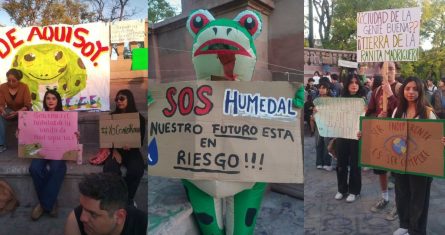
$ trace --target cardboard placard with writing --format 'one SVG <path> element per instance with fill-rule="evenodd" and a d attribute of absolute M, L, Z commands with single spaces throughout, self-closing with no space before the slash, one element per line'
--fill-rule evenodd
<path fill-rule="evenodd" d="M 120 148 L 124 147 L 135 148 L 140 148 L 141 146 L 140 121 L 139 117 L 139 113 L 126 113 L 122 114 L 105 114 L 100 116 L 99 127 L 100 148 L 113 148 L 111 147 Z"/>
<path fill-rule="evenodd" d="M 445 177 L 444 166 L 444 148 L 440 140 L 444 134 L 444 124 L 442 120 L 396 119 L 361 117 L 361 126 L 362 136 L 360 142 L 360 165 L 387 170 L 399 173 L 438 177 Z"/>
<path fill-rule="evenodd" d="M 220 81 L 192 81 L 164 84 L 158 84 L 148 87 L 155 101 L 149 108 L 150 117 L 148 125 L 149 131 L 148 161 L 149 165 L 148 173 L 152 175 L 177 178 L 216 180 L 244 182 L 276 182 L 303 183 L 303 170 L 300 126 L 301 110 L 292 106 L 292 99 L 301 83 L 277 82 L 242 82 Z"/>
<path fill-rule="evenodd" d="M 375 11 L 357 12 L 357 62 L 372 62 L 395 61 L 417 61 L 419 56 L 420 36 L 419 38 L 421 15 L 421 10 L 419 6 L 413 8 L 391 9 Z"/>
<path fill-rule="evenodd" d="M 327 137 L 337 137 L 349 139 L 357 139 L 357 134 L 359 130 L 359 118 L 365 114 L 365 104 L 364 99 L 360 98 L 316 98 L 313 102 L 317 110 L 314 116 L 320 136 Z"/>
<path fill-rule="evenodd" d="M 76 161 L 79 153 L 79 147 L 77 138 L 75 132 L 78 132 L 78 116 L 77 112 L 23 112 L 19 112 L 18 137 L 18 156 L 21 158 L 39 158 L 55 160 L 71 160 Z"/>

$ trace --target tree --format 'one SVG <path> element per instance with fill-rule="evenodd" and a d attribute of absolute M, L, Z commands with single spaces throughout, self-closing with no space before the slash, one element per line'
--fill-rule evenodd
<path fill-rule="evenodd" d="M 134 8 L 129 8 L 129 0 L 85 0 L 85 2 L 89 4 L 93 10 L 94 15 L 93 16 L 94 21 L 102 21 L 106 22 L 111 21 L 117 21 L 115 20 L 121 21 L 129 18 L 133 16 L 138 13 L 137 9 L 133 7 Z"/>
<path fill-rule="evenodd" d="M 148 21 L 152 23 L 155 23 L 167 18 L 175 16 L 175 10 L 169 3 L 164 0 L 149 0 L 148 3 Z"/>
<path fill-rule="evenodd" d="M 313 16 L 313 0 L 307 0 L 309 1 L 308 8 L 309 12 L 308 13 L 308 18 L 309 30 L 308 39 L 309 47 L 312 48 L 314 47 L 314 38 L 313 31 L 314 33 L 313 24 L 314 19 Z"/>
<path fill-rule="evenodd" d="M 35 25 L 40 26 L 57 23 L 72 24 L 76 24 L 88 21 L 88 6 L 82 3 L 70 0 L 6 0 L 0 5 L 8 14 L 15 23 L 16 24 L 23 27 Z"/>
<path fill-rule="evenodd" d="M 333 11 L 334 7 L 336 4 L 336 0 L 312 0 L 313 2 L 314 8 L 318 18 L 315 19 L 318 24 L 318 29 L 322 45 L 326 44 L 330 40 L 331 28 L 332 20 L 334 15 Z"/>

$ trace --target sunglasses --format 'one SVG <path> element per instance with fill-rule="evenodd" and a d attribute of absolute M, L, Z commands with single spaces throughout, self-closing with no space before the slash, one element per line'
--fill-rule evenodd
<path fill-rule="evenodd" d="M 126 100 L 128 98 L 126 96 L 120 95 L 115 98 L 115 102 L 121 101 L 122 102 Z"/>

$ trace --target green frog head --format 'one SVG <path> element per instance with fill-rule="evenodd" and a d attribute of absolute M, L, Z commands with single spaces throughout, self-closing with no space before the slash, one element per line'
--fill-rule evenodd
<path fill-rule="evenodd" d="M 187 21 L 187 27 L 189 31 L 194 38 L 194 42 L 192 50 L 192 58 L 196 74 L 198 79 L 210 79 L 212 75 L 215 76 L 224 77 L 229 80 L 233 80 L 248 81 L 252 79 L 257 56 L 254 41 L 260 33 L 262 28 L 261 16 L 257 12 L 246 10 L 237 15 L 234 20 L 224 19 L 215 20 L 213 16 L 206 10 L 201 9 L 191 13 Z"/>
<path fill-rule="evenodd" d="M 39 91 L 39 85 L 53 85 L 57 86 L 59 92 L 63 98 L 69 98 L 79 93 L 86 86 L 87 72 L 84 64 L 81 58 L 74 52 L 68 48 L 61 45 L 53 44 L 38 44 L 36 45 L 32 45 L 24 46 L 17 51 L 12 63 L 12 68 L 20 69 L 23 73 L 23 82 L 29 86 L 33 102 L 33 106 L 40 106 Z"/>

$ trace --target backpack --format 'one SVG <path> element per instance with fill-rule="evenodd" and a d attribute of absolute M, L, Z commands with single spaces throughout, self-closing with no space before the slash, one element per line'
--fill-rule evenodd
<path fill-rule="evenodd" d="M 7 182 L 3 180 L 0 180 L 0 215 L 1 215 L 14 211 L 19 205 L 19 203 L 15 193 Z"/>

